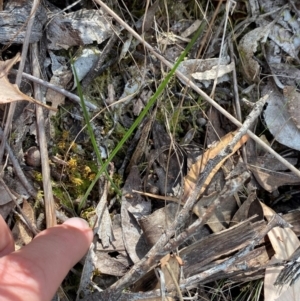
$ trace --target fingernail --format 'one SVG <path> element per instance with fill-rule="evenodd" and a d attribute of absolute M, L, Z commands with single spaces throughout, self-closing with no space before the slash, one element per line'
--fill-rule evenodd
<path fill-rule="evenodd" d="M 74 217 L 69 219 L 62 224 L 66 225 L 70 225 L 80 229 L 89 227 L 89 225 L 87 221 L 81 218 L 77 217 Z"/>

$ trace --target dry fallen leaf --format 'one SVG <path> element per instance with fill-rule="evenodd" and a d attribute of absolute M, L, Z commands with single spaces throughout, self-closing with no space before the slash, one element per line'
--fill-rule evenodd
<path fill-rule="evenodd" d="M 42 106 L 48 109 L 52 110 L 54 109 L 32 98 L 25 94 L 20 91 L 17 85 L 13 84 L 10 83 L 7 77 L 7 75 L 14 64 L 20 61 L 20 54 L 18 53 L 14 58 L 4 61 L 0 61 L 0 104 L 10 103 L 16 101 L 25 100 Z"/>
<path fill-rule="evenodd" d="M 300 150 L 300 129 L 296 125 L 293 119 L 288 110 L 287 106 L 288 102 L 287 97 L 284 97 L 278 90 L 270 80 L 262 91 L 262 95 L 270 94 L 264 114 L 264 119 L 268 129 L 277 141 L 282 144 L 296 150 Z"/>
<path fill-rule="evenodd" d="M 275 252 L 275 254 L 271 260 L 270 259 L 270 264 L 283 261 L 289 258 L 297 248 L 299 245 L 299 241 L 297 236 L 291 229 L 287 228 L 282 228 L 276 227 L 269 232 L 268 236 Z M 265 301 L 272 301 L 299 300 L 300 286 L 296 284 L 290 286 L 284 285 L 282 289 L 280 289 L 273 285 L 283 267 L 281 267 L 268 267 L 266 270 L 264 282 L 264 289 Z M 275 213 L 272 209 L 265 205 L 266 204 L 261 203 L 265 216 L 270 220 Z"/>
<path fill-rule="evenodd" d="M 265 40 L 268 35 L 271 29 L 272 23 L 270 23 L 265 26 L 258 27 L 244 35 L 239 44 L 239 52 L 241 59 L 243 69 L 245 77 L 251 82 L 257 79 L 259 73 L 260 67 L 257 61 L 253 57 L 257 50 L 260 40 Z"/>
<path fill-rule="evenodd" d="M 203 85 L 207 88 L 210 83 L 210 80 L 214 80 L 217 75 L 218 79 L 218 82 L 222 82 L 228 80 L 227 73 L 231 72 L 234 65 L 230 63 L 230 58 L 227 56 L 222 58 L 198 59 L 193 59 L 182 61 L 178 67 L 178 70 L 188 77 L 192 77 L 197 80 L 199 84 Z M 184 85 L 186 83 L 180 79 Z"/>
<path fill-rule="evenodd" d="M 26 225 L 19 219 L 18 219 L 15 224 L 13 229 L 12 232 L 15 242 L 15 246 L 16 250 L 18 250 L 29 243 L 30 243 L 33 238 L 33 233 L 30 233 L 30 231 Z M 35 225 L 35 222 L 34 211 L 32 207 L 28 202 L 27 200 L 23 200 L 23 209 L 22 207 L 23 212 L 31 223 L 33 225 Z"/>
<path fill-rule="evenodd" d="M 192 165 L 187 175 L 184 180 L 184 191 L 183 202 L 185 202 L 194 189 L 199 175 L 204 169 L 208 161 L 216 157 L 220 152 L 223 149 L 231 142 L 236 133 L 237 132 L 231 132 L 220 139 L 222 140 L 213 147 L 209 149 L 204 153 L 196 163 Z M 220 162 L 217 165 L 212 171 L 203 186 L 199 196 L 202 194 L 216 173 L 221 167 L 223 163 L 241 147 L 248 139 L 248 135 L 244 135 L 240 141 L 235 145 L 231 154 L 226 157 Z"/>
<path fill-rule="evenodd" d="M 170 287 L 171 286 L 175 285 L 177 288 L 180 281 L 180 263 L 179 263 L 177 258 L 179 258 L 180 257 L 168 254 L 167 255 L 163 257 L 160 261 L 161 265 L 161 272 L 162 272 L 164 276 L 164 281 L 165 287 L 168 291 Z M 169 293 L 169 295 L 165 300 L 171 301 L 175 300 L 176 296 L 181 295 L 181 293 L 178 289 L 176 293 L 175 291 Z M 157 284 L 156 288 L 162 289 L 162 281 L 161 281 Z M 182 295 L 180 299 L 182 300 Z"/>
<path fill-rule="evenodd" d="M 271 192 L 275 191 L 279 187 L 285 185 L 299 185 L 300 183 L 300 179 L 292 173 L 290 172 L 280 172 L 272 170 L 272 167 L 275 165 L 270 165 L 270 169 L 261 167 L 258 163 L 254 162 L 253 164 L 248 164 L 249 171 L 250 170 L 251 170 L 259 184 L 266 190 L 269 192 Z"/>

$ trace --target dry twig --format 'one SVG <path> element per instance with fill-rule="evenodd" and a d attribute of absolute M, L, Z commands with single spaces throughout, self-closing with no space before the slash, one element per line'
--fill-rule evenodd
<path fill-rule="evenodd" d="M 50 170 L 48 154 L 48 148 L 46 136 L 45 131 L 45 120 L 43 110 L 41 106 L 36 106 L 36 110 L 37 128 L 38 134 L 39 146 L 41 157 L 42 175 L 44 195 L 44 201 L 46 217 L 46 222 L 47 228 L 52 227 L 56 225 L 55 206 L 53 195 L 51 182 L 50 175 Z M 38 47 L 35 42 L 31 47 L 31 55 L 33 75 L 36 77 L 40 76 L 39 68 L 38 55 Z M 34 95 L 35 99 L 42 100 L 41 90 L 39 86 L 34 83 Z"/>

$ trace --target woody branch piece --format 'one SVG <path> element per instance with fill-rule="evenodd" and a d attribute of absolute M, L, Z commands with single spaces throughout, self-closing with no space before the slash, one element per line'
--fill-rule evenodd
<path fill-rule="evenodd" d="M 249 172 L 245 170 L 238 179 L 229 179 L 226 183 L 223 189 L 218 195 L 215 200 L 211 203 L 202 216 L 197 219 L 197 220 L 181 233 L 176 237 L 170 240 L 165 246 L 163 250 L 166 252 L 169 252 L 176 249 L 178 247 L 185 241 L 189 238 L 196 233 L 196 231 L 205 225 L 214 213 L 217 207 L 219 206 L 230 197 L 239 190 L 244 183 L 250 176 Z"/>
<path fill-rule="evenodd" d="M 197 275 L 188 278 L 182 281 L 180 285 L 181 289 L 193 287 L 208 277 L 221 271 L 229 269 L 239 260 L 247 255 L 267 234 L 271 230 L 275 227 L 289 228 L 290 226 L 284 219 L 277 214 L 275 214 L 270 221 L 266 227 L 255 237 L 254 237 L 252 242 L 248 246 L 241 250 L 230 258 L 206 271 Z"/>

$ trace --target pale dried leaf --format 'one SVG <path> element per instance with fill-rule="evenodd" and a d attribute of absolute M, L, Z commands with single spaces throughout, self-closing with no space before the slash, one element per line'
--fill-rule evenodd
<path fill-rule="evenodd" d="M 258 42 L 263 39 L 267 37 L 271 29 L 271 23 L 266 26 L 259 27 L 251 31 L 244 35 L 239 44 L 239 51 L 242 62 L 244 73 L 250 82 L 255 80 L 259 73 L 260 68 L 258 62 L 253 59 L 254 54 L 256 51 L 258 46 Z"/>
<path fill-rule="evenodd" d="M 141 94 L 138 99 L 134 101 L 133 114 L 137 117 L 148 102 L 153 93 L 152 91 L 143 90 Z"/>
<path fill-rule="evenodd" d="M 132 263 L 125 250 L 122 234 L 122 230 L 120 225 L 114 225 L 113 228 L 114 240 L 109 247 L 103 248 L 103 245 L 101 243 L 97 243 L 95 252 L 96 252 L 97 259 L 95 263 L 95 267 L 104 274 L 111 275 L 119 277 L 124 275 L 128 269 L 128 268 Z"/>
<path fill-rule="evenodd" d="M 293 58 L 298 59 L 299 47 L 299 36 L 295 35 L 290 31 L 283 27 L 279 25 L 275 24 L 276 25 L 272 26 L 272 30 L 270 31 L 269 38 L 273 40 L 276 44 Z"/>
<path fill-rule="evenodd" d="M 195 20 L 192 24 L 192 25 L 188 27 L 185 31 L 181 33 L 181 37 L 186 38 L 192 34 L 198 29 L 201 24 L 202 21 L 198 20 Z"/>
<path fill-rule="evenodd" d="M 178 285 L 179 285 L 180 277 L 180 266 L 177 259 L 174 255 L 167 254 L 167 255 L 162 258 L 160 262 L 161 262 L 161 270 L 164 275 L 165 285 L 166 289 L 169 290 L 171 286 Z M 168 295 L 172 295 L 169 297 L 176 297 L 177 295 L 175 290 Z M 163 289 L 162 288 L 159 282 L 157 288 Z M 174 300 L 173 298 L 169 300 Z"/>
<path fill-rule="evenodd" d="M 9 60 L 4 61 L 0 61 L 0 77 L 1 75 L 0 82 L 0 102 L 1 104 L 14 102 L 15 101 L 21 100 L 25 100 L 33 102 L 33 99 L 26 95 L 22 93 L 16 85 L 10 83 L 7 77 L 7 75 L 10 70 L 15 63 L 17 63 L 20 59 L 20 54 L 18 53 L 15 57 Z"/>
<path fill-rule="evenodd" d="M 4 61 L 0 61 L 0 67 L 1 65 L 0 73 L 0 77 L 7 76 L 7 75 L 14 64 L 15 64 L 20 61 L 20 53 L 17 53 L 16 56 L 11 59 Z"/>
<path fill-rule="evenodd" d="M 206 77 L 207 72 L 210 72 L 213 68 L 217 68 L 218 64 L 220 65 L 218 66 L 224 66 L 228 65 L 230 61 L 230 57 L 221 57 L 223 58 L 199 59 L 193 59 L 182 61 L 178 67 L 178 70 L 186 76 L 186 77 L 191 78 L 192 75 L 194 77 L 193 73 L 194 74 L 199 74 L 199 78 L 200 78 L 202 73 L 204 73 Z M 211 81 L 204 81 L 202 80 L 201 84 L 208 86 L 210 82 Z M 219 77 L 218 82 L 221 82 L 222 77 Z M 184 81 L 179 78 L 182 83 L 186 84 Z M 216 77 L 212 77 L 213 80 Z M 215 72 L 213 72 L 214 74 L 215 76 Z M 211 75 L 208 76 L 211 77 Z"/>
<path fill-rule="evenodd" d="M 50 83 L 56 86 L 66 89 L 68 84 L 72 78 L 72 73 L 67 66 L 67 63 L 65 58 L 60 56 L 58 56 L 51 51 L 49 51 L 49 54 L 51 58 L 51 68 L 53 75 L 51 78 Z M 55 91 L 51 89 L 48 89 L 46 95 L 46 101 L 51 103 L 53 108 L 57 110 L 58 106 L 63 105 L 65 100 L 65 96 L 62 94 Z M 49 117 L 50 117 L 54 116 L 56 112 L 49 112 Z M 54 129 L 51 130 L 54 132 Z M 52 124 L 51 127 L 53 127 Z"/>
<path fill-rule="evenodd" d="M 154 211 L 151 215 L 145 216 L 139 220 L 139 224 L 142 229 L 148 246 L 151 247 L 157 242 L 160 237 L 170 226 L 176 218 L 177 213 L 180 208 L 178 204 L 172 202 L 164 207 Z"/>
<path fill-rule="evenodd" d="M 100 194 L 101 196 L 95 210 L 97 221 L 94 227 L 94 234 L 97 234 L 100 240 L 103 247 L 106 248 L 110 246 L 114 240 L 114 237 L 112 229 L 112 224 L 107 205 L 108 184 L 106 180 L 101 179 L 99 182 L 99 188 L 101 192 Z"/>
<path fill-rule="evenodd" d="M 67 49 L 73 46 L 77 46 L 87 44 L 92 44 L 95 40 L 99 45 L 113 34 L 113 30 L 108 16 L 103 16 L 102 10 L 91 10 L 83 9 L 81 10 L 64 15 L 59 15 L 54 17 L 46 28 L 47 32 L 47 38 L 49 42 L 48 48 L 52 50 Z"/>
<path fill-rule="evenodd" d="M 135 263 L 139 261 L 147 252 L 148 248 L 146 245 L 142 231 L 137 221 L 142 217 L 150 214 L 151 210 L 151 204 L 144 199 L 141 195 L 136 193 L 132 193 L 133 188 L 141 188 L 141 181 L 139 173 L 137 166 L 133 166 L 122 190 L 121 216 L 123 236 L 123 239 L 126 250 L 131 260 Z"/>
<path fill-rule="evenodd" d="M 120 252 L 117 250 L 110 249 L 109 253 L 105 249 L 104 252 L 96 252 L 97 259 L 96 266 L 97 270 L 101 271 L 101 273 L 118 277 L 121 277 L 125 275 L 128 270 L 128 268 L 132 263 L 125 251 Z"/>
<path fill-rule="evenodd" d="M 270 263 L 282 262 L 284 260 L 288 259 L 293 253 L 300 245 L 297 235 L 289 228 L 282 228 L 276 227 L 269 232 L 268 236 L 275 252 L 275 256 L 271 259 Z M 300 285 L 285 286 L 280 290 L 279 288 L 274 286 L 274 282 L 275 282 L 279 273 L 282 269 L 282 267 L 274 267 L 266 269 L 264 284 L 264 293 L 266 301 L 273 301 L 299 300 L 300 290 Z M 265 216 L 269 219 L 276 213 L 270 208 L 264 204 L 261 203 Z"/>
<path fill-rule="evenodd" d="M 285 98 L 279 92 L 275 86 L 268 82 L 268 84 L 263 88 L 262 95 L 270 94 L 268 101 L 267 106 L 264 112 L 264 118 L 269 130 L 276 140 L 281 143 L 291 148 L 296 150 L 300 150 L 300 130 L 296 126 L 287 110 L 287 102 Z"/>
<path fill-rule="evenodd" d="M 234 63 L 232 62 L 229 64 L 225 65 L 221 65 L 213 66 L 211 69 L 204 72 L 196 72 L 192 74 L 192 77 L 198 80 L 212 80 L 216 78 L 219 78 L 230 72 L 234 69 Z"/>
<path fill-rule="evenodd" d="M 123 100 L 117 102 L 114 107 L 117 110 L 121 111 L 123 107 L 130 103 L 131 101 L 137 93 L 139 93 L 145 82 L 148 79 L 146 75 L 148 71 L 147 69 L 138 70 L 135 66 L 128 70 L 132 78 L 129 79 L 126 84 L 123 91 L 122 95 L 120 96 L 120 100 Z"/>
<path fill-rule="evenodd" d="M 243 186 L 246 180 L 250 177 L 250 173 L 247 170 L 238 175 L 228 179 L 221 192 L 217 193 L 212 193 L 211 195 L 202 197 L 196 205 L 194 206 L 193 211 L 195 214 L 201 218 L 205 213 L 210 205 L 214 202 L 221 197 L 227 201 L 221 203 L 216 209 L 212 215 L 209 219 L 207 223 L 213 232 L 217 233 L 227 228 L 230 221 L 235 211 L 237 206 L 235 198 L 233 197 Z"/>
<path fill-rule="evenodd" d="M 96 268 L 97 257 L 94 251 L 95 244 L 91 243 L 89 250 L 85 258 L 85 260 L 81 276 L 79 287 L 77 291 L 77 299 L 75 300 L 78 300 L 79 295 L 88 296 L 91 294 L 91 287 L 92 279 L 94 275 Z"/>
<path fill-rule="evenodd" d="M 98 205 L 97 207 L 97 216 L 99 216 L 100 222 L 99 226 L 97 229 L 97 233 L 104 247 L 108 246 L 114 239 L 113 231 L 112 230 L 111 219 L 109 213 L 109 212 L 106 206 L 105 207 L 102 213 L 102 214 L 101 218 L 98 213 Z"/>
<path fill-rule="evenodd" d="M 121 52 L 119 56 L 119 64 L 121 60 L 126 57 L 127 54 L 129 50 L 130 46 L 131 45 L 133 36 L 130 34 L 128 34 L 128 38 L 127 39 L 123 44 Z"/>
<path fill-rule="evenodd" d="M 300 179 L 291 172 L 278 172 L 258 166 L 250 164 L 248 164 L 249 169 L 252 171 L 256 179 L 263 188 L 269 192 L 273 192 L 274 191 L 279 187 L 285 185 L 296 185 L 300 184 Z"/>
<path fill-rule="evenodd" d="M 297 67 L 287 63 L 269 63 L 271 70 L 272 68 L 272 73 L 276 75 L 278 78 L 279 81 L 280 79 L 281 85 L 277 87 L 281 89 L 282 89 L 282 86 L 293 86 L 297 85 L 298 80 L 300 77 L 300 71 Z M 280 55 L 279 61 L 281 61 L 281 57 Z M 272 52 L 272 56 L 276 55 L 273 53 Z M 275 50 L 273 51 L 276 53 Z M 272 58 L 268 59 L 269 60 Z"/>
<path fill-rule="evenodd" d="M 15 242 L 15 249 L 18 250 L 29 243 L 30 243 L 33 238 L 33 233 L 31 233 L 27 226 L 19 219 L 18 219 L 15 224 L 13 229 L 12 232 Z M 30 204 L 29 204 L 27 200 L 23 200 L 23 205 L 22 209 L 28 220 L 30 222 L 35 225 L 35 218 L 34 211 Z"/>
<path fill-rule="evenodd" d="M 20 54 L 18 53 L 15 57 L 9 60 L 4 61 L 0 61 L 0 104 L 4 104 L 9 103 L 16 101 L 24 100 L 38 104 L 49 109 L 50 109 L 48 106 L 32 98 L 25 94 L 20 91 L 17 85 L 13 84 L 10 83 L 7 77 L 8 72 L 9 72 L 13 65 L 19 61 L 20 59 Z"/>
<path fill-rule="evenodd" d="M 77 77 L 79 82 L 89 73 L 92 68 L 99 58 L 100 54 L 100 51 L 96 48 L 84 48 L 81 53 L 79 57 L 75 60 L 74 64 L 72 64 L 72 71 L 74 75 L 74 69 L 75 67 Z M 72 90 L 76 88 L 77 84 L 75 80 L 73 85 Z M 75 79 L 75 74 L 74 77 Z"/>

